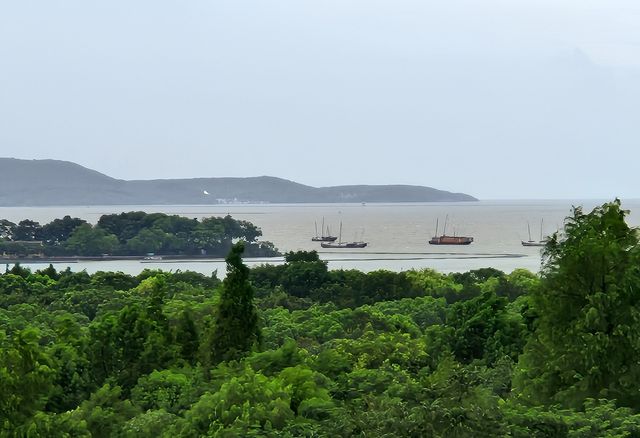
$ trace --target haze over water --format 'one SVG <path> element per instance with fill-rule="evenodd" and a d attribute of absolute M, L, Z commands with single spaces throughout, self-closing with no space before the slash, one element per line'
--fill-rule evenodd
<path fill-rule="evenodd" d="M 540 266 L 540 247 L 522 247 L 521 240 L 529 240 L 526 223 L 530 224 L 532 240 L 540 239 L 540 225 L 543 220 L 543 235 L 548 235 L 561 228 L 564 220 L 570 214 L 572 205 L 582 205 L 586 212 L 606 201 L 540 201 L 484 201 L 469 203 L 342 204 L 235 204 L 202 206 L 123 206 L 0 208 L 0 217 L 16 222 L 29 218 L 43 224 L 67 215 L 84 219 L 95 224 L 101 215 L 126 211 L 160 212 L 201 219 L 205 217 L 230 215 L 236 219 L 250 221 L 263 230 L 262 240 L 272 241 L 281 252 L 301 250 L 317 250 L 332 269 L 342 268 L 369 271 L 379 269 L 400 270 L 429 267 L 443 272 L 462 271 L 484 267 L 492 267 L 509 272 L 516 268 L 526 268 L 536 272 Z M 86 262 L 55 265 L 63 270 L 68 265 L 74 270 L 116 270 L 136 274 L 146 268 L 193 270 L 209 274 L 213 271 L 224 272 L 224 261 L 168 261 L 145 263 L 138 261 L 114 261 Z M 316 225 L 319 233 L 323 219 L 333 235 L 338 235 L 339 223 L 343 224 L 342 241 L 364 240 L 370 244 L 366 248 L 345 250 L 323 249 L 318 242 L 312 242 Z M 434 234 L 437 220 L 440 235 L 447 217 L 447 233 L 474 237 L 474 242 L 468 246 L 432 246 L 427 242 Z M 640 224 L 640 200 L 623 201 L 623 208 L 632 211 L 627 220 L 632 227 Z M 248 264 L 281 263 L 282 258 L 272 259 L 247 259 Z"/>
<path fill-rule="evenodd" d="M 266 1 L 151 0 L 94 2 L 83 0 L 50 1 L 4 1 L 0 19 L 0 156 L 33 159 L 51 158 L 72 161 L 119 179 L 150 179 L 272 175 L 316 187 L 350 184 L 411 184 L 470 194 L 482 199 L 639 197 L 640 49 L 640 3 L 636 0 L 461 0 L 434 2 L 418 0 L 374 1 L 365 0 L 308 2 L 292 0 Z"/>

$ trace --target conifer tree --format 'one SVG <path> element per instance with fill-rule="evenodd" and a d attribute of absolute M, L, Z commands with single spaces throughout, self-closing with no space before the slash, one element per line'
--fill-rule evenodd
<path fill-rule="evenodd" d="M 182 312 L 177 324 L 175 339 L 180 349 L 180 354 L 183 359 L 190 363 L 194 364 L 197 358 L 199 342 L 199 336 L 193 316 L 190 310 L 188 308 Z"/>
<path fill-rule="evenodd" d="M 220 300 L 217 308 L 211 336 L 210 352 L 213 365 L 226 360 L 238 359 L 258 345 L 262 339 L 259 327 L 257 310 L 253 302 L 254 290 L 249 281 L 249 268 L 243 264 L 241 256 L 244 250 L 244 242 L 234 244 L 226 258 L 227 268 L 227 274 L 222 285 Z"/>

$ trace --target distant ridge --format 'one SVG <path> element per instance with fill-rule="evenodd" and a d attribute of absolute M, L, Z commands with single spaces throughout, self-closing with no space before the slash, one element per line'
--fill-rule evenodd
<path fill-rule="evenodd" d="M 207 204 L 230 203 L 339 203 L 366 202 L 417 202 L 478 201 L 474 197 L 461 193 L 454 193 L 423 186 L 399 185 L 353 185 L 315 188 L 280 178 L 267 176 L 238 178 L 225 177 L 220 178 L 167 179 L 159 180 L 119 180 L 71 162 L 56 160 L 26 160 L 11 158 L 0 158 L 0 206 L 102 205 Z"/>

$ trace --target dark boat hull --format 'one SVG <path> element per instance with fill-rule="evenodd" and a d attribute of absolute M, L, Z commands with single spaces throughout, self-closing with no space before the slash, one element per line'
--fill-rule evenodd
<path fill-rule="evenodd" d="M 314 237 L 311 239 L 312 241 L 327 242 L 333 242 L 337 240 L 337 237 L 335 236 L 321 236 L 319 237 Z"/>
<path fill-rule="evenodd" d="M 363 248 L 367 246 L 367 242 L 351 242 L 347 243 L 321 243 L 321 247 L 324 248 L 334 248 L 338 249 L 353 248 Z"/>

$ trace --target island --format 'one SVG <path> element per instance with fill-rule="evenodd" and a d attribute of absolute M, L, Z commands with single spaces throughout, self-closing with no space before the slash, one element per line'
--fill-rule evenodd
<path fill-rule="evenodd" d="M 252 257 L 268 257 L 280 255 L 271 242 L 259 241 L 262 231 L 251 222 L 233 219 L 230 215 L 223 217 L 210 217 L 200 220 L 161 213 L 146 213 L 139 210 L 117 214 L 104 214 L 94 226 L 82 219 L 66 216 L 43 225 L 27 218 L 16 224 L 5 219 L 0 219 L 0 259 L 5 261 L 31 259 L 53 260 L 69 258 L 105 259 L 124 258 L 199 258 L 224 257 L 235 242 L 241 241 L 245 242 L 245 253 Z"/>

